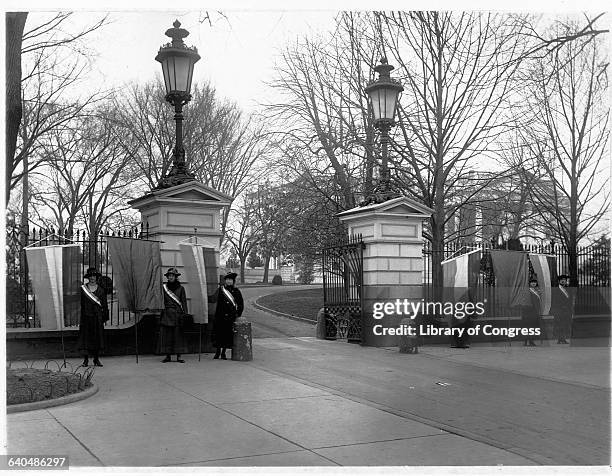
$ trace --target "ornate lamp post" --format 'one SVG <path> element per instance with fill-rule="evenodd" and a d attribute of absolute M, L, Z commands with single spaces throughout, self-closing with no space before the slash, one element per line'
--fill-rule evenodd
<path fill-rule="evenodd" d="M 166 100 L 174 106 L 175 112 L 174 118 L 176 123 L 176 140 L 173 155 L 173 161 L 171 169 L 160 181 L 157 187 L 159 189 L 165 188 L 194 180 L 194 175 L 189 172 L 185 159 L 185 152 L 183 144 L 182 129 L 183 116 L 182 111 L 184 105 L 190 101 L 191 97 L 190 92 L 193 74 L 194 65 L 200 58 L 195 47 L 188 47 L 182 40 L 190 34 L 187 30 L 180 28 L 181 24 L 177 19 L 173 24 L 173 28 L 168 29 L 165 33 L 173 41 L 161 47 L 155 59 L 161 63 L 166 91 Z"/>
<path fill-rule="evenodd" d="M 373 114 L 375 127 L 380 130 L 381 134 L 382 161 L 381 165 L 379 182 L 370 195 L 363 204 L 378 203 L 383 202 L 398 195 L 391 189 L 390 182 L 390 177 L 388 167 L 388 154 L 389 132 L 394 123 L 394 117 L 397 106 L 399 95 L 403 90 L 402 84 L 390 77 L 390 72 L 395 68 L 391 65 L 389 65 L 386 58 L 382 57 L 379 64 L 374 69 L 379 74 L 379 78 L 373 81 L 366 87 L 365 91 L 368 95 L 371 109 Z"/>

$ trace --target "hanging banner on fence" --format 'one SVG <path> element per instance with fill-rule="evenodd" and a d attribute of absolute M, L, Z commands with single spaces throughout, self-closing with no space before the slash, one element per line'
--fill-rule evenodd
<path fill-rule="evenodd" d="M 215 314 L 217 302 L 216 302 L 220 277 L 220 260 L 219 251 L 213 247 L 205 246 L 203 249 L 207 285 L 208 303 L 208 318 L 210 323 L 213 319 Z"/>
<path fill-rule="evenodd" d="M 529 259 L 537 278 L 540 291 L 541 305 L 540 313 L 543 315 L 548 315 L 551 308 L 552 289 L 557 286 L 556 259 L 555 257 L 541 254 L 529 254 Z"/>
<path fill-rule="evenodd" d="M 495 291 L 498 304 L 504 307 L 516 307 L 529 305 L 530 299 L 528 285 L 528 277 L 529 271 L 527 255 L 526 252 L 506 250 L 491 250 L 490 252 L 495 276 L 496 280 L 495 285 Z"/>
<path fill-rule="evenodd" d="M 187 290 L 189 291 L 190 303 L 190 312 L 193 316 L 195 323 L 208 323 L 208 299 L 207 280 L 203 245 L 191 244 L 179 244 L 181 256 L 187 279 Z"/>
<path fill-rule="evenodd" d="M 35 297 L 36 310 L 40 319 L 41 329 L 61 329 L 78 321 L 77 316 L 80 308 L 79 291 L 81 283 L 80 272 L 80 266 L 73 266 L 79 263 L 78 257 L 80 249 L 78 244 L 67 244 L 25 248 L 29 274 Z"/>
<path fill-rule="evenodd" d="M 482 254 L 482 250 L 475 250 L 447 260 L 442 262 L 443 276 L 443 286 L 445 290 L 445 299 L 454 301 L 454 302 L 470 300 L 474 298 L 480 270 L 480 265 Z"/>
<path fill-rule="evenodd" d="M 116 286 L 120 308 L 135 312 L 146 310 L 158 310 L 163 309 L 162 280 L 162 274 L 160 242 L 116 237 L 108 237 L 107 242 L 116 282 Z"/>

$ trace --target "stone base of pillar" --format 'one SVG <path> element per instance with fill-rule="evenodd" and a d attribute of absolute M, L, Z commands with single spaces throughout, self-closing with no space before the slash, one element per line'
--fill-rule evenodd
<path fill-rule="evenodd" d="M 253 357 L 252 352 L 252 334 L 251 323 L 247 321 L 244 317 L 240 317 L 233 323 L 233 344 L 231 360 L 236 361 L 252 361 Z"/>

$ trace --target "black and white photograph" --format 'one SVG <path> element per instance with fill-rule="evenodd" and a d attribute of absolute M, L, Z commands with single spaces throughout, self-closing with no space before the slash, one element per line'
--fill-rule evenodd
<path fill-rule="evenodd" d="M 206 474 L 610 474 L 611 466 L 610 76 L 611 16 L 604 3 L 381 3 L 177 2 L 76 4 L 8 1 L 4 7 L 5 154 L 0 245 L 4 245 L 1 334 L 3 345 L 0 470 L 141 473 L 145 471 Z"/>

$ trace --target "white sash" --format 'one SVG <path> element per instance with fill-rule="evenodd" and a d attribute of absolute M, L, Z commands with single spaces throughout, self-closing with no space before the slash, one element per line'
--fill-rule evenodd
<path fill-rule="evenodd" d="M 560 289 L 565 296 L 565 297 L 569 299 L 569 295 L 568 293 L 563 286 L 559 286 Z"/>
<path fill-rule="evenodd" d="M 87 285 L 82 285 L 82 289 L 87 297 L 100 307 L 102 307 L 102 305 L 100 301 L 97 296 L 96 296 L 89 290 Z"/>
<path fill-rule="evenodd" d="M 224 287 L 222 287 L 223 292 L 237 310 L 237 306 L 238 307 L 234 298 L 232 294 Z"/>
<path fill-rule="evenodd" d="M 181 302 L 179 298 L 166 286 L 168 285 L 164 283 L 163 286 L 164 291 L 168 294 L 168 296 L 176 302 L 180 307 L 183 312 L 183 307 Z"/>

